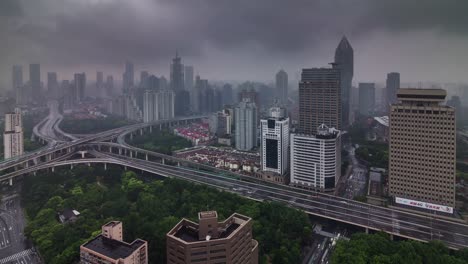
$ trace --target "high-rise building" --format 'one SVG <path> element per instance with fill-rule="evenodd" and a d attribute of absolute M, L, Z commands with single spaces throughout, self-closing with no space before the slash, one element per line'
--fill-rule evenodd
<path fill-rule="evenodd" d="M 86 77 L 85 73 L 75 73 L 74 76 L 74 85 L 75 101 L 77 102 L 81 102 L 83 101 L 85 97 L 86 81 Z"/>
<path fill-rule="evenodd" d="M 375 83 L 359 83 L 359 111 L 360 115 L 364 116 L 368 116 L 375 111 Z"/>
<path fill-rule="evenodd" d="M 209 87 L 208 80 L 202 79 L 201 80 L 200 76 L 196 76 L 196 78 L 194 90 L 192 94 L 194 98 L 191 98 L 192 104 L 192 110 L 195 112 L 199 113 L 203 113 L 206 108 L 206 105 L 204 105 L 204 101 L 207 98 L 203 98 L 205 92 Z"/>
<path fill-rule="evenodd" d="M 14 157 L 22 155 L 24 152 L 24 143 L 23 134 L 22 121 L 21 110 L 16 107 L 15 112 L 9 112 L 5 114 L 5 128 L 3 136 L 4 152 L 4 159 L 8 159 Z"/>
<path fill-rule="evenodd" d="M 235 213 L 222 222 L 218 222 L 218 215 L 216 211 L 207 211 L 198 213 L 198 224 L 187 219 L 182 220 L 172 229 L 166 234 L 167 246 L 167 264 L 209 263 L 248 264 L 258 264 L 258 242 L 252 238 L 252 219 L 246 216 Z"/>
<path fill-rule="evenodd" d="M 234 104 L 233 103 L 233 92 L 232 85 L 230 84 L 225 84 L 222 89 L 222 98 L 223 106 L 230 105 Z"/>
<path fill-rule="evenodd" d="M 235 107 L 235 115 L 234 113 L 235 121 L 235 143 L 236 149 L 243 151 L 249 151 L 257 146 L 257 108 L 254 102 L 252 102 L 246 98 Z"/>
<path fill-rule="evenodd" d="M 185 89 L 184 86 L 184 66 L 182 63 L 181 59 L 178 55 L 178 53 L 176 53 L 176 55 L 172 62 L 170 70 L 170 82 L 171 88 L 174 92 L 178 93 L 177 92 Z"/>
<path fill-rule="evenodd" d="M 159 78 L 154 75 L 150 75 L 148 78 L 147 82 L 147 89 L 152 90 L 159 90 L 161 89 L 160 84 L 160 78 Z"/>
<path fill-rule="evenodd" d="M 343 127 L 348 128 L 349 124 L 350 106 L 352 81 L 354 72 L 354 52 L 352 47 L 349 42 L 344 35 L 335 51 L 335 62 L 336 66 L 340 71 L 341 76 L 340 80 L 341 92 L 341 108 L 342 114 L 341 119 L 341 123 Z M 339 129 L 341 128 L 335 127 Z"/>
<path fill-rule="evenodd" d="M 174 118 L 174 95 L 173 91 L 169 90 L 147 90 L 144 95 L 143 120 L 146 123 L 148 123 L 160 120 L 170 119 Z"/>
<path fill-rule="evenodd" d="M 159 79 L 160 90 L 161 89 L 166 90 L 170 88 L 168 84 L 168 81 L 165 76 L 161 76 Z"/>
<path fill-rule="evenodd" d="M 27 104 L 29 100 L 28 97 L 27 90 L 27 86 L 24 85 L 23 76 L 23 69 L 21 65 L 14 65 L 12 69 L 12 89 L 15 95 L 16 101 L 16 103 L 22 105 Z"/>
<path fill-rule="evenodd" d="M 274 107 L 269 110 L 270 111 L 269 118 L 261 120 L 261 161 L 262 171 L 268 171 L 283 175 L 286 173 L 289 166 L 289 118 L 286 116 L 285 109 L 278 107 Z"/>
<path fill-rule="evenodd" d="M 456 118 L 455 109 L 442 104 L 446 97 L 446 91 L 441 89 L 398 89 L 397 94 L 398 103 L 392 105 L 390 111 L 390 134 L 389 165 L 389 194 L 394 197 L 396 203 L 449 213 L 453 213 L 455 202 L 456 158 Z"/>
<path fill-rule="evenodd" d="M 185 85 L 185 90 L 190 91 L 188 92 L 192 93 L 194 86 L 194 67 L 192 66 L 185 66 L 185 75 L 184 73 L 185 82 L 184 87 Z"/>
<path fill-rule="evenodd" d="M 96 74 L 96 85 L 99 90 L 104 84 L 104 75 L 102 71 L 97 71 Z"/>
<path fill-rule="evenodd" d="M 125 71 L 123 74 L 123 91 L 126 92 L 131 90 L 134 86 L 134 64 L 129 61 L 126 61 L 125 66 Z"/>
<path fill-rule="evenodd" d="M 51 98 L 56 98 L 58 91 L 59 87 L 57 77 L 57 73 L 55 72 L 48 72 L 47 75 L 47 87 L 49 96 L 53 97 Z"/>
<path fill-rule="evenodd" d="M 112 75 L 108 75 L 106 78 L 106 95 L 108 96 L 112 96 L 112 95 L 114 91 L 114 82 L 113 77 Z"/>
<path fill-rule="evenodd" d="M 42 97 L 42 90 L 41 79 L 40 64 L 30 64 L 29 72 L 30 78 L 31 93 L 31 97 L 30 98 L 34 101 L 39 102 Z"/>
<path fill-rule="evenodd" d="M 130 243 L 123 241 L 123 227 L 121 222 L 117 221 L 112 221 L 102 226 L 101 234 L 80 246 L 80 264 L 87 264 L 103 263 L 108 264 L 148 264 L 148 246 L 147 242 L 141 239 L 137 239 Z"/>
<path fill-rule="evenodd" d="M 12 90 L 15 91 L 16 91 L 24 85 L 23 80 L 23 69 L 21 65 L 14 65 L 12 69 Z"/>
<path fill-rule="evenodd" d="M 212 131 L 214 134 L 215 132 L 218 137 L 222 137 L 231 134 L 231 130 L 233 119 L 232 115 L 231 114 L 228 110 L 229 109 L 222 109 L 224 110 L 218 112 L 214 114 L 213 119 L 216 121 L 211 123 L 213 123 Z"/>
<path fill-rule="evenodd" d="M 340 131 L 333 128 L 329 128 L 323 124 L 317 128 L 315 135 L 291 134 L 291 184 L 300 187 L 308 188 L 323 191 L 333 191 L 341 175 L 341 135 Z"/>
<path fill-rule="evenodd" d="M 386 91 L 387 105 L 389 105 L 394 104 L 398 102 L 397 97 L 397 92 L 399 88 L 400 90 L 400 74 L 397 72 L 392 72 L 387 74 L 386 85 Z"/>
<path fill-rule="evenodd" d="M 288 77 L 287 73 L 283 70 L 280 70 L 276 75 L 276 96 L 278 100 L 282 105 L 286 105 L 288 101 Z"/>
<path fill-rule="evenodd" d="M 149 79 L 150 75 L 149 75 L 148 71 L 141 71 L 140 74 L 140 88 L 144 90 L 149 89 L 148 87 L 149 85 Z"/>
<path fill-rule="evenodd" d="M 341 107 L 342 107 L 341 100 L 340 70 L 334 67 L 335 68 L 319 68 L 303 69 L 299 86 L 299 133 L 310 135 L 315 135 L 318 126 L 325 124 L 326 126 L 335 128 L 339 130 L 341 129 L 342 114 Z"/>

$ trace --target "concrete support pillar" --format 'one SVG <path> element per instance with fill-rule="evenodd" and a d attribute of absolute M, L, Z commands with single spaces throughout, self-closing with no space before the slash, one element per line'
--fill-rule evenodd
<path fill-rule="evenodd" d="M 130 133 L 130 139 L 132 142 L 133 138 L 133 133 Z"/>
<path fill-rule="evenodd" d="M 110 146 L 109 149 L 109 153 L 112 153 L 112 146 Z"/>
<path fill-rule="evenodd" d="M 107 170 L 107 163 L 104 163 L 104 169 Z"/>
<path fill-rule="evenodd" d="M 394 239 L 394 235 L 392 234 L 390 234 L 390 238 L 392 242 Z"/>
<path fill-rule="evenodd" d="M 130 158 L 133 158 L 133 151 L 130 151 Z"/>
<path fill-rule="evenodd" d="M 162 130 L 162 124 L 159 125 L 159 130 Z"/>
<path fill-rule="evenodd" d="M 162 164 L 165 164 L 165 160 L 166 159 L 162 158 Z"/>
<path fill-rule="evenodd" d="M 365 233 L 368 234 L 369 234 L 369 229 L 367 228 L 365 228 Z"/>
<path fill-rule="evenodd" d="M 81 158 L 83 158 L 84 160 L 85 156 L 85 152 L 82 151 L 81 154 Z"/>
<path fill-rule="evenodd" d="M 34 171 L 33 174 L 35 177 L 37 175 L 37 171 Z"/>
<path fill-rule="evenodd" d="M 13 186 L 13 178 L 10 178 L 9 181 L 9 185 L 12 186 Z"/>
<path fill-rule="evenodd" d="M 122 149 L 120 148 L 118 148 L 119 155 L 122 155 Z"/>
<path fill-rule="evenodd" d="M 152 126 L 149 126 L 149 130 L 151 134 L 152 132 Z"/>
<path fill-rule="evenodd" d="M 124 170 L 126 171 L 127 170 L 127 166 L 124 166 Z"/>
<path fill-rule="evenodd" d="M 180 162 L 177 162 L 177 166 L 180 167 Z"/>
<path fill-rule="evenodd" d="M 145 157 L 146 161 L 148 161 L 148 154 L 146 154 Z"/>
<path fill-rule="evenodd" d="M 26 161 L 24 167 L 27 168 L 29 167 L 29 161 Z"/>
<path fill-rule="evenodd" d="M 72 165 L 71 163 L 70 168 L 73 169 L 73 164 Z"/>
<path fill-rule="evenodd" d="M 92 164 L 88 162 L 87 164 L 89 168 L 91 165 Z"/>
<path fill-rule="evenodd" d="M 143 135 L 143 129 L 140 129 L 140 135 Z"/>

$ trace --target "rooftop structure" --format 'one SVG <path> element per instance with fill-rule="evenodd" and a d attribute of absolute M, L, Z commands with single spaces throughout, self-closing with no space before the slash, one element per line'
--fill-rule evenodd
<path fill-rule="evenodd" d="M 218 222 L 218 216 L 216 211 L 207 211 L 198 213 L 199 224 L 186 219 L 181 220 L 167 235 L 167 263 L 193 263 L 197 262 L 204 263 L 224 263 L 231 264 L 236 263 L 243 264 L 245 263 L 254 264 L 258 263 L 258 242 L 252 239 L 252 219 L 243 215 L 235 213 L 222 222 Z"/>
<path fill-rule="evenodd" d="M 98 236 L 82 245 L 80 248 L 80 263 L 90 264 L 95 263 L 118 264 L 148 264 L 147 242 L 143 240 L 139 239 L 136 240 L 131 243 L 124 242 L 122 234 L 123 232 L 122 223 L 118 221 L 112 221 L 102 226 L 102 233 Z"/>

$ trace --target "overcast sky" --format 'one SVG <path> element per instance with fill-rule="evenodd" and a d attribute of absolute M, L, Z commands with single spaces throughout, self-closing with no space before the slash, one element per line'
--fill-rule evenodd
<path fill-rule="evenodd" d="M 354 81 L 384 81 L 387 72 L 399 70 L 403 82 L 433 81 L 468 82 L 468 0 L 462 0 L 290 0 L 0 0 L 0 84 L 10 85 L 12 64 L 22 64 L 28 80 L 27 65 L 32 62 L 38 62 L 42 64 L 43 79 L 47 71 L 58 71 L 60 79 L 70 79 L 73 72 L 84 71 L 92 75 L 87 78 L 94 81 L 96 69 L 114 74 L 116 79 L 121 79 L 124 61 L 128 59 L 134 62 L 136 71 L 147 69 L 158 75 L 168 75 L 170 61 L 177 49 L 182 56 L 184 64 L 195 66 L 195 71 L 206 78 L 220 80 L 272 80 L 276 71 L 284 67 L 293 80 L 301 68 L 326 66 L 333 59 L 334 50 L 342 36 L 346 35 L 354 49 L 355 67 Z"/>

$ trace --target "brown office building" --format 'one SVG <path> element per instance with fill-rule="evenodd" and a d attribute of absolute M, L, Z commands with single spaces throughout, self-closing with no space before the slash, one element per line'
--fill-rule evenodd
<path fill-rule="evenodd" d="M 218 222 L 218 216 L 216 211 L 199 212 L 199 222 L 198 224 L 186 219 L 181 220 L 167 235 L 167 264 L 185 264 L 192 263 L 215 264 L 258 264 L 258 242 L 252 238 L 252 219 L 248 217 L 235 213 L 222 222 Z"/>
<path fill-rule="evenodd" d="M 319 126 L 324 124 L 328 127 L 341 130 L 341 119 L 342 113 L 341 106 L 340 70 L 335 67 L 331 68 L 319 68 L 303 69 L 299 86 L 299 133 L 309 135 L 315 135 Z"/>
<path fill-rule="evenodd" d="M 102 233 L 98 236 L 80 247 L 80 263 L 83 264 L 146 264 L 148 263 L 147 242 L 143 240 L 139 239 L 136 240 L 131 243 L 127 243 L 123 241 L 123 230 L 122 223 L 118 221 L 113 221 L 102 226 Z"/>
<path fill-rule="evenodd" d="M 455 110 L 451 107 L 442 104 L 446 96 L 446 91 L 441 89 L 398 89 L 397 98 L 399 102 L 391 106 L 390 117 L 389 190 L 389 194 L 395 198 L 395 202 L 399 204 L 448 213 L 452 213 L 455 203 L 456 151 L 456 135 Z"/>

